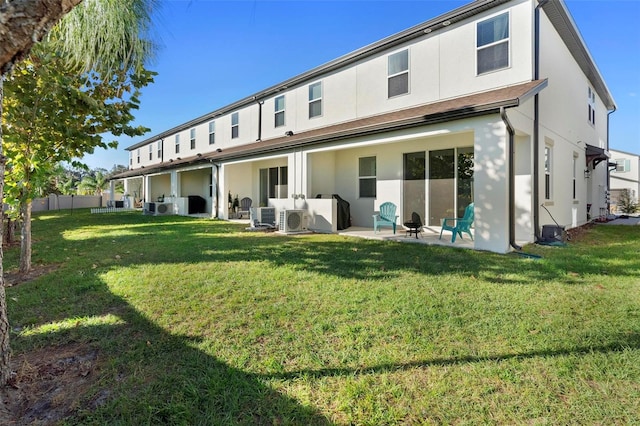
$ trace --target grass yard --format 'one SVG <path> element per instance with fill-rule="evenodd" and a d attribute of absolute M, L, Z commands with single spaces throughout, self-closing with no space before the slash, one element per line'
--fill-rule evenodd
<path fill-rule="evenodd" d="M 525 251 L 543 256 L 538 261 L 519 256 L 324 235 L 287 236 L 246 232 L 243 226 L 220 221 L 167 216 L 153 217 L 132 213 L 92 215 L 85 211 L 65 211 L 34 216 L 34 265 L 57 265 L 52 273 L 7 289 L 14 360 L 38 351 L 89 353 L 86 370 L 79 369 L 76 380 L 92 379 L 86 389 L 78 382 L 72 406 L 61 407 L 63 398 L 51 396 L 48 409 L 57 409 L 67 424 L 125 425 L 194 424 L 390 425 L 395 424 L 640 424 L 640 227 L 593 226 L 564 248 L 528 246 Z M 16 266 L 19 247 L 5 251 L 5 271 Z M 18 373 L 29 369 L 23 360 Z"/>

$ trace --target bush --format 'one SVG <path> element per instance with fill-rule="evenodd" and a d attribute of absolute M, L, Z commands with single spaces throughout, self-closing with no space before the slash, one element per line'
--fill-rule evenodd
<path fill-rule="evenodd" d="M 639 204 L 635 199 L 629 189 L 624 189 L 621 193 L 618 202 L 618 207 L 620 211 L 626 214 L 634 213 L 638 211 Z"/>

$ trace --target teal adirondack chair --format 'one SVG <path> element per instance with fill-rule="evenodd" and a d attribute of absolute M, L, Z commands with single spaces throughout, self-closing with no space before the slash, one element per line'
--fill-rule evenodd
<path fill-rule="evenodd" d="M 394 235 L 396 232 L 396 222 L 398 217 L 399 217 L 396 213 L 396 205 L 390 202 L 386 202 L 381 204 L 379 214 L 373 214 L 374 224 L 374 233 L 377 233 L 380 226 L 392 227 Z"/>
<path fill-rule="evenodd" d="M 445 229 L 452 232 L 452 237 L 451 242 L 454 243 L 458 234 L 462 239 L 462 232 L 467 233 L 473 241 L 473 236 L 470 229 L 473 223 L 474 219 L 474 203 L 470 203 L 465 209 L 465 212 L 463 218 L 444 218 L 442 226 L 440 236 L 440 240 L 442 237 L 442 233 Z"/>

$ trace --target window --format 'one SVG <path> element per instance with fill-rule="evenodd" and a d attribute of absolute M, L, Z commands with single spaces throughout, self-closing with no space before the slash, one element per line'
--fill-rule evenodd
<path fill-rule="evenodd" d="M 194 128 L 190 129 L 190 147 L 192 150 L 195 149 L 196 145 L 196 130 L 197 129 Z"/>
<path fill-rule="evenodd" d="M 575 200 L 577 197 L 576 183 L 576 179 L 578 171 L 578 155 L 574 153 L 573 159 L 573 163 L 572 188 L 573 199 Z"/>
<path fill-rule="evenodd" d="M 176 154 L 180 152 L 180 135 L 178 134 L 176 135 L 175 136 L 175 152 Z"/>
<path fill-rule="evenodd" d="M 591 125 L 595 126 L 595 93 L 589 86 L 588 88 L 588 121 Z"/>
<path fill-rule="evenodd" d="M 274 108 L 275 112 L 275 127 L 280 127 L 285 125 L 285 99 L 284 95 L 275 98 L 275 104 Z"/>
<path fill-rule="evenodd" d="M 159 140 L 161 141 L 158 141 L 157 150 L 157 158 L 160 159 L 162 158 L 162 148 L 163 140 Z"/>
<path fill-rule="evenodd" d="M 149 160 L 152 160 L 153 152 L 153 144 L 152 142 L 149 146 Z"/>
<path fill-rule="evenodd" d="M 231 119 L 231 125 L 232 123 L 231 131 L 232 139 L 240 137 L 239 136 L 239 113 L 237 112 L 232 114 Z"/>
<path fill-rule="evenodd" d="M 376 198 L 376 156 L 372 157 L 365 157 L 359 158 L 359 198 Z"/>
<path fill-rule="evenodd" d="M 477 46 L 477 75 L 492 71 L 508 67 L 509 65 L 509 13 L 502 14 L 480 22 L 477 25 L 477 36 L 476 40 Z"/>
<path fill-rule="evenodd" d="M 137 163 L 140 163 L 140 149 L 138 149 L 137 152 Z"/>
<path fill-rule="evenodd" d="M 322 84 L 323 83 L 320 82 L 309 85 L 309 118 L 317 117 L 322 115 Z"/>
<path fill-rule="evenodd" d="M 210 123 L 209 121 L 209 143 L 210 145 L 215 144 L 215 121 L 211 121 Z"/>
<path fill-rule="evenodd" d="M 268 205 L 268 198 L 288 198 L 288 166 L 281 166 L 279 167 L 264 168 L 259 170 L 259 201 L 261 205 Z"/>
<path fill-rule="evenodd" d="M 630 160 L 628 159 L 617 159 L 615 160 L 616 164 L 615 172 L 630 172 Z"/>
<path fill-rule="evenodd" d="M 408 93 L 409 89 L 409 54 L 408 50 L 404 50 L 393 54 L 388 57 L 388 98 Z"/>
<path fill-rule="evenodd" d="M 550 201 L 552 194 L 552 152 L 551 147 L 547 146 L 545 147 L 544 166 L 544 183 L 545 199 Z"/>

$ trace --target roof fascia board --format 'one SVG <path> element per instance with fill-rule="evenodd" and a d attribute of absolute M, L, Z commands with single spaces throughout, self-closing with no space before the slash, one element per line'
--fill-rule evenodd
<path fill-rule="evenodd" d="M 300 85 L 318 78 L 323 75 L 371 56 L 416 38 L 422 37 L 447 27 L 454 23 L 471 17 L 512 0 L 476 0 L 437 17 L 363 47 L 287 80 L 228 105 L 196 118 L 192 120 L 125 148 L 126 150 L 131 151 L 155 141 L 163 139 L 174 134 L 218 117 L 273 95 L 284 90 Z"/>

